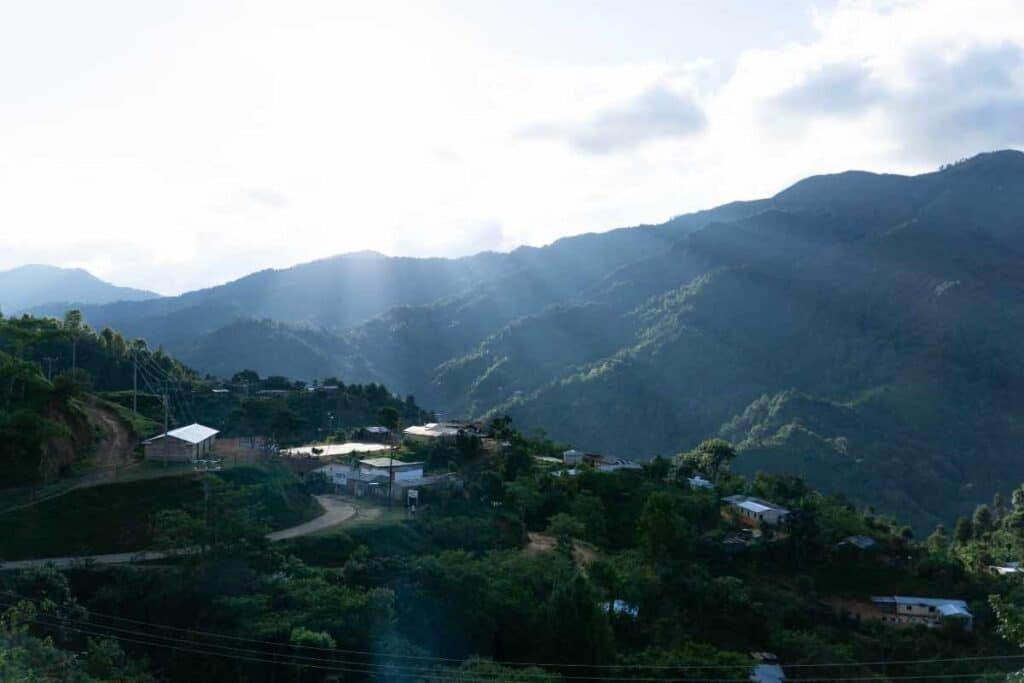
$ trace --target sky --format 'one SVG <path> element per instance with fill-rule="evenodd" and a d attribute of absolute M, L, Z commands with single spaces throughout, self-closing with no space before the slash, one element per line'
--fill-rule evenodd
<path fill-rule="evenodd" d="M 562 236 L 647 223 L 730 201 L 768 196 L 807 175 L 853 169 L 916 174 L 982 151 L 1024 147 L 1024 6 L 1017 0 L 695 2 L 478 0 L 226 2 L 0 0 L 0 270 L 29 262 L 84 268 L 112 282 L 173 294 L 221 283 L 251 272 L 363 249 L 408 256 L 453 256 L 548 243 Z"/>

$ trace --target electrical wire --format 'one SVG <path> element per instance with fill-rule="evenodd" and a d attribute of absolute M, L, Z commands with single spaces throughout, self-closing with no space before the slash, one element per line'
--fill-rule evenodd
<path fill-rule="evenodd" d="M 188 629 L 99 613 L 90 612 L 90 616 L 202 636 L 227 639 L 263 645 L 348 654 L 353 654 L 381 659 L 392 659 L 403 658 L 424 660 L 447 664 L 460 663 L 464 660 L 450 658 L 410 655 L 390 655 L 378 652 L 309 646 L 289 645 L 283 643 L 192 629 Z M 933 664 L 939 663 L 1000 661 L 1024 659 L 1024 654 L 945 658 L 797 664 L 784 665 L 786 669 L 811 669 Z M 711 665 L 573 664 L 533 662 L 499 662 L 508 666 L 529 666 L 554 668 L 627 669 L 659 669 L 668 671 L 691 670 L 731 670 L 749 669 L 751 665 Z M 152 634 L 135 632 L 106 624 L 91 623 L 95 628 L 105 628 L 132 634 L 178 642 L 191 643 L 195 641 Z M 563 676 L 565 678 L 579 680 L 665 680 L 662 678 Z M 908 680 L 936 678 L 957 678 L 975 674 L 925 674 L 913 676 L 889 677 Z M 366 663 L 341 659 L 293 655 L 281 655 L 315 661 L 362 665 Z M 793 680 L 817 681 L 834 680 L 870 680 L 874 677 L 855 677 L 839 678 L 831 677 L 826 679 L 802 678 Z M 260 652 L 227 646 L 207 644 L 206 646 L 247 653 Z M 391 668 L 424 672 L 426 669 L 408 666 L 394 666 Z"/>

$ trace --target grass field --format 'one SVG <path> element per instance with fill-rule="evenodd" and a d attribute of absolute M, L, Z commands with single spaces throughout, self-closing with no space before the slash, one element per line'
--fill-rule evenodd
<path fill-rule="evenodd" d="M 161 510 L 196 507 L 202 501 L 202 487 L 198 475 L 186 474 L 77 489 L 61 496 L 0 516 L 0 559 L 6 560 L 136 551 L 149 547 L 154 537 L 153 516 Z M 271 529 L 284 528 L 310 519 L 322 512 L 319 504 L 310 496 L 301 491 L 294 482 L 277 474 L 254 468 L 238 467 L 217 474 L 230 483 L 247 488 L 262 503 Z"/>

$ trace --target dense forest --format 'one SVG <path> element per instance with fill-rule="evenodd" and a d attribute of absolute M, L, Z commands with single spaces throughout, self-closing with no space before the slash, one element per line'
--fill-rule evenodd
<path fill-rule="evenodd" d="M 456 259 L 391 259 L 375 254 L 347 255 L 281 270 L 260 272 L 232 283 L 171 298 L 85 307 L 86 318 L 165 345 L 194 367 L 226 376 L 246 368 L 305 379 L 337 375 L 349 382 L 381 382 L 445 414 L 488 416 L 506 413 L 584 448 L 640 459 L 686 450 L 707 437 L 722 436 L 740 445 L 739 470 L 801 473 L 822 490 L 839 491 L 907 519 L 919 530 L 954 519 L 1024 475 L 1017 448 L 1022 438 L 1021 275 L 1020 254 L 1024 253 L 1024 153 L 1008 151 L 980 155 L 934 172 L 912 177 L 855 172 L 808 178 L 768 199 L 736 203 L 676 218 L 666 223 L 567 238 L 545 247 Z"/>
<path fill-rule="evenodd" d="M 264 502 L 273 500 L 290 475 L 278 470 L 273 487 L 256 471 L 212 484 L 216 493 L 206 506 L 198 503 L 152 513 L 154 547 L 181 553 L 178 558 L 130 568 L 81 566 L 64 571 L 42 568 L 0 574 L 0 677 L 9 680 L 399 681 L 748 680 L 755 663 L 750 652 L 772 652 L 792 680 L 890 680 L 944 678 L 996 682 L 1019 667 L 1024 592 L 1018 576 L 997 577 L 988 565 L 1018 559 L 1024 551 L 1024 488 L 984 509 L 949 533 L 941 527 L 919 542 L 909 528 L 838 497 L 819 494 L 797 477 L 733 475 L 734 450 L 723 440 L 708 441 L 669 460 L 657 458 L 642 469 L 607 473 L 583 467 L 574 477 L 536 457 L 558 452 L 548 439 L 523 436 L 506 419 L 492 424 L 490 434 L 508 446 L 489 458 L 454 444 L 432 446 L 434 459 L 455 462 L 465 481 L 461 489 L 432 493 L 414 515 L 402 512 L 320 535 L 271 544 L 263 535 L 270 521 Z M 891 593 L 962 599 L 974 615 L 972 630 L 953 619 L 937 628 L 901 627 L 855 619 L 837 605 Z M 751 535 L 721 513 L 721 496 L 748 494 L 788 507 L 794 517 L 782 532 Z M 875 548 L 863 551 L 842 542 L 851 536 L 870 539 Z M 692 487 L 696 475 L 715 488 Z M 213 477 L 197 473 L 187 486 Z"/>

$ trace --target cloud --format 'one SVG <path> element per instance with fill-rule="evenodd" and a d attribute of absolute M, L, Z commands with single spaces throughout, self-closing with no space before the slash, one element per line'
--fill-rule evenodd
<path fill-rule="evenodd" d="M 951 59 L 940 52 L 915 55 L 912 65 L 913 86 L 904 92 L 896 92 L 890 96 L 890 109 L 895 132 L 908 148 L 924 151 L 933 159 L 943 161 L 996 147 L 1024 145 L 1024 51 L 1017 45 L 1003 44 L 992 46 L 976 46 Z"/>
<path fill-rule="evenodd" d="M 580 151 L 591 154 L 604 154 L 632 149 L 652 141 L 691 136 L 701 131 L 707 123 L 703 110 L 692 98 L 675 92 L 664 85 L 657 85 L 620 105 L 599 111 L 589 120 L 576 124 L 540 124 L 527 129 L 526 136 L 564 140 Z"/>
<path fill-rule="evenodd" d="M 282 193 L 272 189 L 266 188 L 249 188 L 245 193 L 249 201 L 260 206 L 272 208 L 282 208 L 288 206 L 288 198 Z"/>
<path fill-rule="evenodd" d="M 846 116 L 861 114 L 870 106 L 878 102 L 884 95 L 884 89 L 872 79 L 871 71 L 863 65 L 852 63 L 835 63 L 824 66 L 808 75 L 802 83 L 783 92 L 774 98 L 775 107 L 785 112 L 819 115 Z"/>

